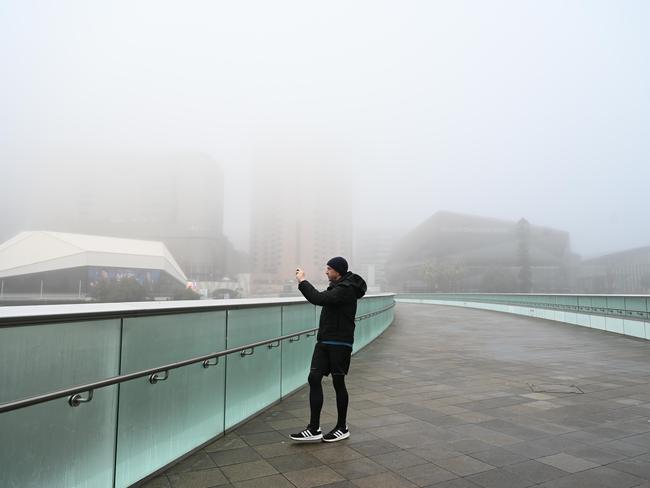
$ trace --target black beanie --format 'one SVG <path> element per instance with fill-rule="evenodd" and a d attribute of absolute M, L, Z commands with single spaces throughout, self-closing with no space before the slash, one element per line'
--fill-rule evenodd
<path fill-rule="evenodd" d="M 338 272 L 339 274 L 344 275 L 348 270 L 348 262 L 342 257 L 338 256 L 329 260 L 327 263 L 328 266 Z"/>

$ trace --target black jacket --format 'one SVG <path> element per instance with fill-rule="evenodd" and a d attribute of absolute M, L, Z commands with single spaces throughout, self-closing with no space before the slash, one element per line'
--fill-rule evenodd
<path fill-rule="evenodd" d="M 306 280 L 299 283 L 299 289 L 306 299 L 312 304 L 322 306 L 317 341 L 331 340 L 353 343 L 354 338 L 355 320 L 357 305 L 357 299 L 363 297 L 367 289 L 365 281 L 359 276 L 351 272 L 348 272 L 335 282 L 331 282 L 326 291 L 320 292 Z"/>

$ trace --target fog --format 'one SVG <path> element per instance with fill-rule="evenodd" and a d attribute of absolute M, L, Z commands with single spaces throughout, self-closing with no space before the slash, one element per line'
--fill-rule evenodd
<path fill-rule="evenodd" d="M 353 229 L 394 228 L 396 233 L 410 229 L 441 209 L 516 221 L 523 217 L 533 223 L 570 232 L 573 251 L 588 256 L 650 244 L 647 185 L 650 178 L 650 4 L 646 1 L 512 1 L 368 2 L 257 2 L 69 1 L 47 2 L 5 1 L 0 8 L 0 57 L 3 67 L 0 120 L 0 158 L 4 207 L 17 208 L 27 197 L 38 205 L 57 206 L 57 196 L 82 169 L 100 186 L 106 172 L 138 179 L 140 187 L 155 170 L 197 173 L 194 165 L 156 163 L 188 156 L 210 159 L 223 173 L 223 229 L 236 249 L 249 252 L 255 191 L 283 197 L 287 208 L 300 208 L 311 198 L 323 209 L 342 198 L 351 209 Z M 1 212 L 4 239 L 20 226 L 12 212 Z M 257 186 L 252 182 L 262 173 L 270 177 Z M 193 199 L 192 188 L 178 198 Z"/>

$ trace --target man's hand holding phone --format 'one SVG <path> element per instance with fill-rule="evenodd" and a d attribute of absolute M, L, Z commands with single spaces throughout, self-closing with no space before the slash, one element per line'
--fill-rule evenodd
<path fill-rule="evenodd" d="M 300 268 L 297 268 L 296 271 L 296 279 L 299 283 L 305 280 L 305 275 L 304 271 Z"/>

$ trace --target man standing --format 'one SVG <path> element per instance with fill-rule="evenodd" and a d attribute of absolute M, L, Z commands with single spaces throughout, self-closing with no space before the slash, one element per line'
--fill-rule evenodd
<path fill-rule="evenodd" d="M 310 388 L 309 396 L 311 415 L 309 424 L 305 430 L 290 436 L 294 441 L 304 442 L 317 441 L 334 442 L 348 438 L 350 434 L 346 422 L 348 403 L 348 394 L 345 384 L 345 376 L 348 372 L 353 345 L 357 300 L 363 296 L 367 289 L 366 283 L 360 276 L 348 271 L 348 262 L 342 257 L 334 257 L 327 262 L 326 273 L 330 283 L 326 291 L 320 292 L 305 279 L 305 273 L 299 267 L 296 271 L 296 278 L 299 283 L 298 289 L 311 304 L 322 306 L 316 344 L 314 349 L 308 381 Z M 335 391 L 338 417 L 337 423 L 333 430 L 323 436 L 320 428 L 320 415 L 323 403 L 322 377 L 331 374 Z"/>

